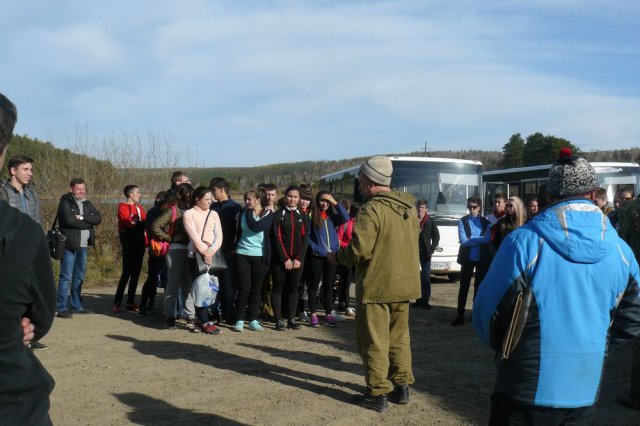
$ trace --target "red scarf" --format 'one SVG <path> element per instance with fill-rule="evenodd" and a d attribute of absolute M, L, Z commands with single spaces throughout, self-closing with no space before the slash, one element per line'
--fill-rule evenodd
<path fill-rule="evenodd" d="M 421 231 L 423 229 L 424 225 L 429 218 L 428 212 L 420 221 L 420 227 Z"/>

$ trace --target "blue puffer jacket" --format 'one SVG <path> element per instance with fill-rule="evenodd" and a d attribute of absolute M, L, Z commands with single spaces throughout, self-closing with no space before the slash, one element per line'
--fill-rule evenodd
<path fill-rule="evenodd" d="M 326 257 L 327 253 L 327 247 L 330 247 L 331 252 L 337 252 L 340 247 L 336 228 L 349 220 L 349 216 L 346 210 L 339 202 L 338 204 L 329 209 L 330 216 L 324 221 L 322 228 L 317 228 L 313 227 L 309 241 L 309 246 L 315 256 L 322 257 Z"/>
<path fill-rule="evenodd" d="M 585 199 L 571 199 L 549 206 L 525 225 L 508 235 L 502 243 L 485 278 L 480 287 L 473 306 L 473 324 L 480 337 L 497 351 L 497 369 L 496 390 L 503 395 L 529 405 L 562 408 L 573 408 L 593 405 L 597 397 L 608 342 L 615 343 L 631 339 L 640 334 L 640 299 L 638 285 L 640 278 L 638 265 L 630 248 L 618 235 L 600 209 Z M 523 293 L 522 332 L 511 353 L 506 359 L 502 354 L 501 346 L 512 317 L 514 303 L 519 292 Z"/>

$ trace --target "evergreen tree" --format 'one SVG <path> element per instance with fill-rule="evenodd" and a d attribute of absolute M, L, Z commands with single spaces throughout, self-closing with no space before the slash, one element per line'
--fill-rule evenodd
<path fill-rule="evenodd" d="M 525 142 L 520 133 L 516 133 L 511 136 L 508 143 L 503 146 L 502 168 L 506 168 L 519 167 L 523 165 L 524 158 Z"/>

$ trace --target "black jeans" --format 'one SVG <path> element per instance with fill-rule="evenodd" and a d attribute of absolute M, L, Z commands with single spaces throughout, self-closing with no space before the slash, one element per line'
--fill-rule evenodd
<path fill-rule="evenodd" d="M 345 311 L 350 305 L 350 297 L 351 277 L 351 273 L 352 267 L 341 265 L 337 265 L 336 271 L 339 275 L 340 279 L 339 286 L 338 300 L 340 305 L 344 307 Z"/>
<path fill-rule="evenodd" d="M 461 318 L 464 314 L 471 280 L 474 270 L 476 273 L 474 283 L 474 292 L 473 299 L 474 299 L 478 289 L 488 270 L 489 264 L 482 262 L 469 261 L 461 263 L 461 270 L 460 287 L 458 296 L 457 315 Z"/>
<path fill-rule="evenodd" d="M 502 395 L 495 391 L 491 398 L 491 409 L 489 423 L 490 426 L 495 426 L 538 425 L 543 426 L 566 425 L 591 425 L 595 409 L 594 405 L 585 407 L 573 408 L 558 408 L 535 406 L 524 404 Z"/>
<path fill-rule="evenodd" d="M 123 297 L 125 288 L 128 282 L 128 289 L 127 304 L 133 304 L 135 301 L 135 296 L 145 251 L 145 245 L 127 244 L 122 244 L 122 273 L 117 288 L 114 300 L 114 304 L 121 304 Z"/>
<path fill-rule="evenodd" d="M 235 257 L 236 262 L 238 293 L 237 291 L 236 313 L 235 312 L 236 321 L 244 321 L 248 304 L 249 310 L 249 321 L 258 320 L 259 311 L 261 300 L 261 288 L 269 265 L 263 263 L 262 256 L 248 256 L 237 254 Z"/>
<path fill-rule="evenodd" d="M 216 303 L 221 311 L 221 318 L 228 324 L 233 324 L 236 320 L 235 316 L 236 312 L 234 305 L 236 299 L 237 283 L 237 268 L 235 268 L 235 264 L 234 255 L 224 251 L 220 253 L 225 257 L 228 268 L 215 274 L 219 281 L 219 292 Z"/>
<path fill-rule="evenodd" d="M 297 269 L 286 270 L 283 263 L 275 259 L 276 264 L 273 265 L 271 269 L 272 273 L 273 285 L 271 300 L 274 314 L 276 321 L 282 319 L 282 297 L 284 293 L 287 297 L 288 313 L 288 319 L 293 320 L 296 310 L 298 295 L 298 287 L 302 273 L 302 267 Z"/>
<path fill-rule="evenodd" d="M 149 300 L 153 301 L 157 293 L 157 288 L 163 286 L 162 283 L 166 284 L 166 278 L 165 258 L 148 255 L 148 273 L 147 278 L 143 286 L 141 296 L 140 309 L 144 311 L 147 307 L 147 303 Z"/>
<path fill-rule="evenodd" d="M 318 295 L 318 290 L 321 279 L 322 281 L 322 286 L 320 294 L 320 301 L 324 306 L 326 314 L 329 315 L 333 309 L 334 305 L 333 290 L 333 286 L 336 275 L 336 265 L 332 264 L 327 258 L 323 257 L 309 256 L 310 265 L 309 263 L 311 278 L 308 290 L 309 306 L 311 313 L 316 313 L 317 309 Z"/>

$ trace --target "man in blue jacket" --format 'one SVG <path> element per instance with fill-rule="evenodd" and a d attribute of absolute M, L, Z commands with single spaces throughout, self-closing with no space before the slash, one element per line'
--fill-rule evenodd
<path fill-rule="evenodd" d="M 554 425 L 591 423 L 608 345 L 631 340 L 640 333 L 639 267 L 629 246 L 623 241 L 597 206 L 591 202 L 597 185 L 594 169 L 586 160 L 572 155 L 570 150 L 563 148 L 559 159 L 552 165 L 549 175 L 549 191 L 553 202 L 525 225 L 508 235 L 501 245 L 475 299 L 473 310 L 473 324 L 480 337 L 496 350 L 497 377 L 491 406 L 490 425 L 526 424 Z"/>

